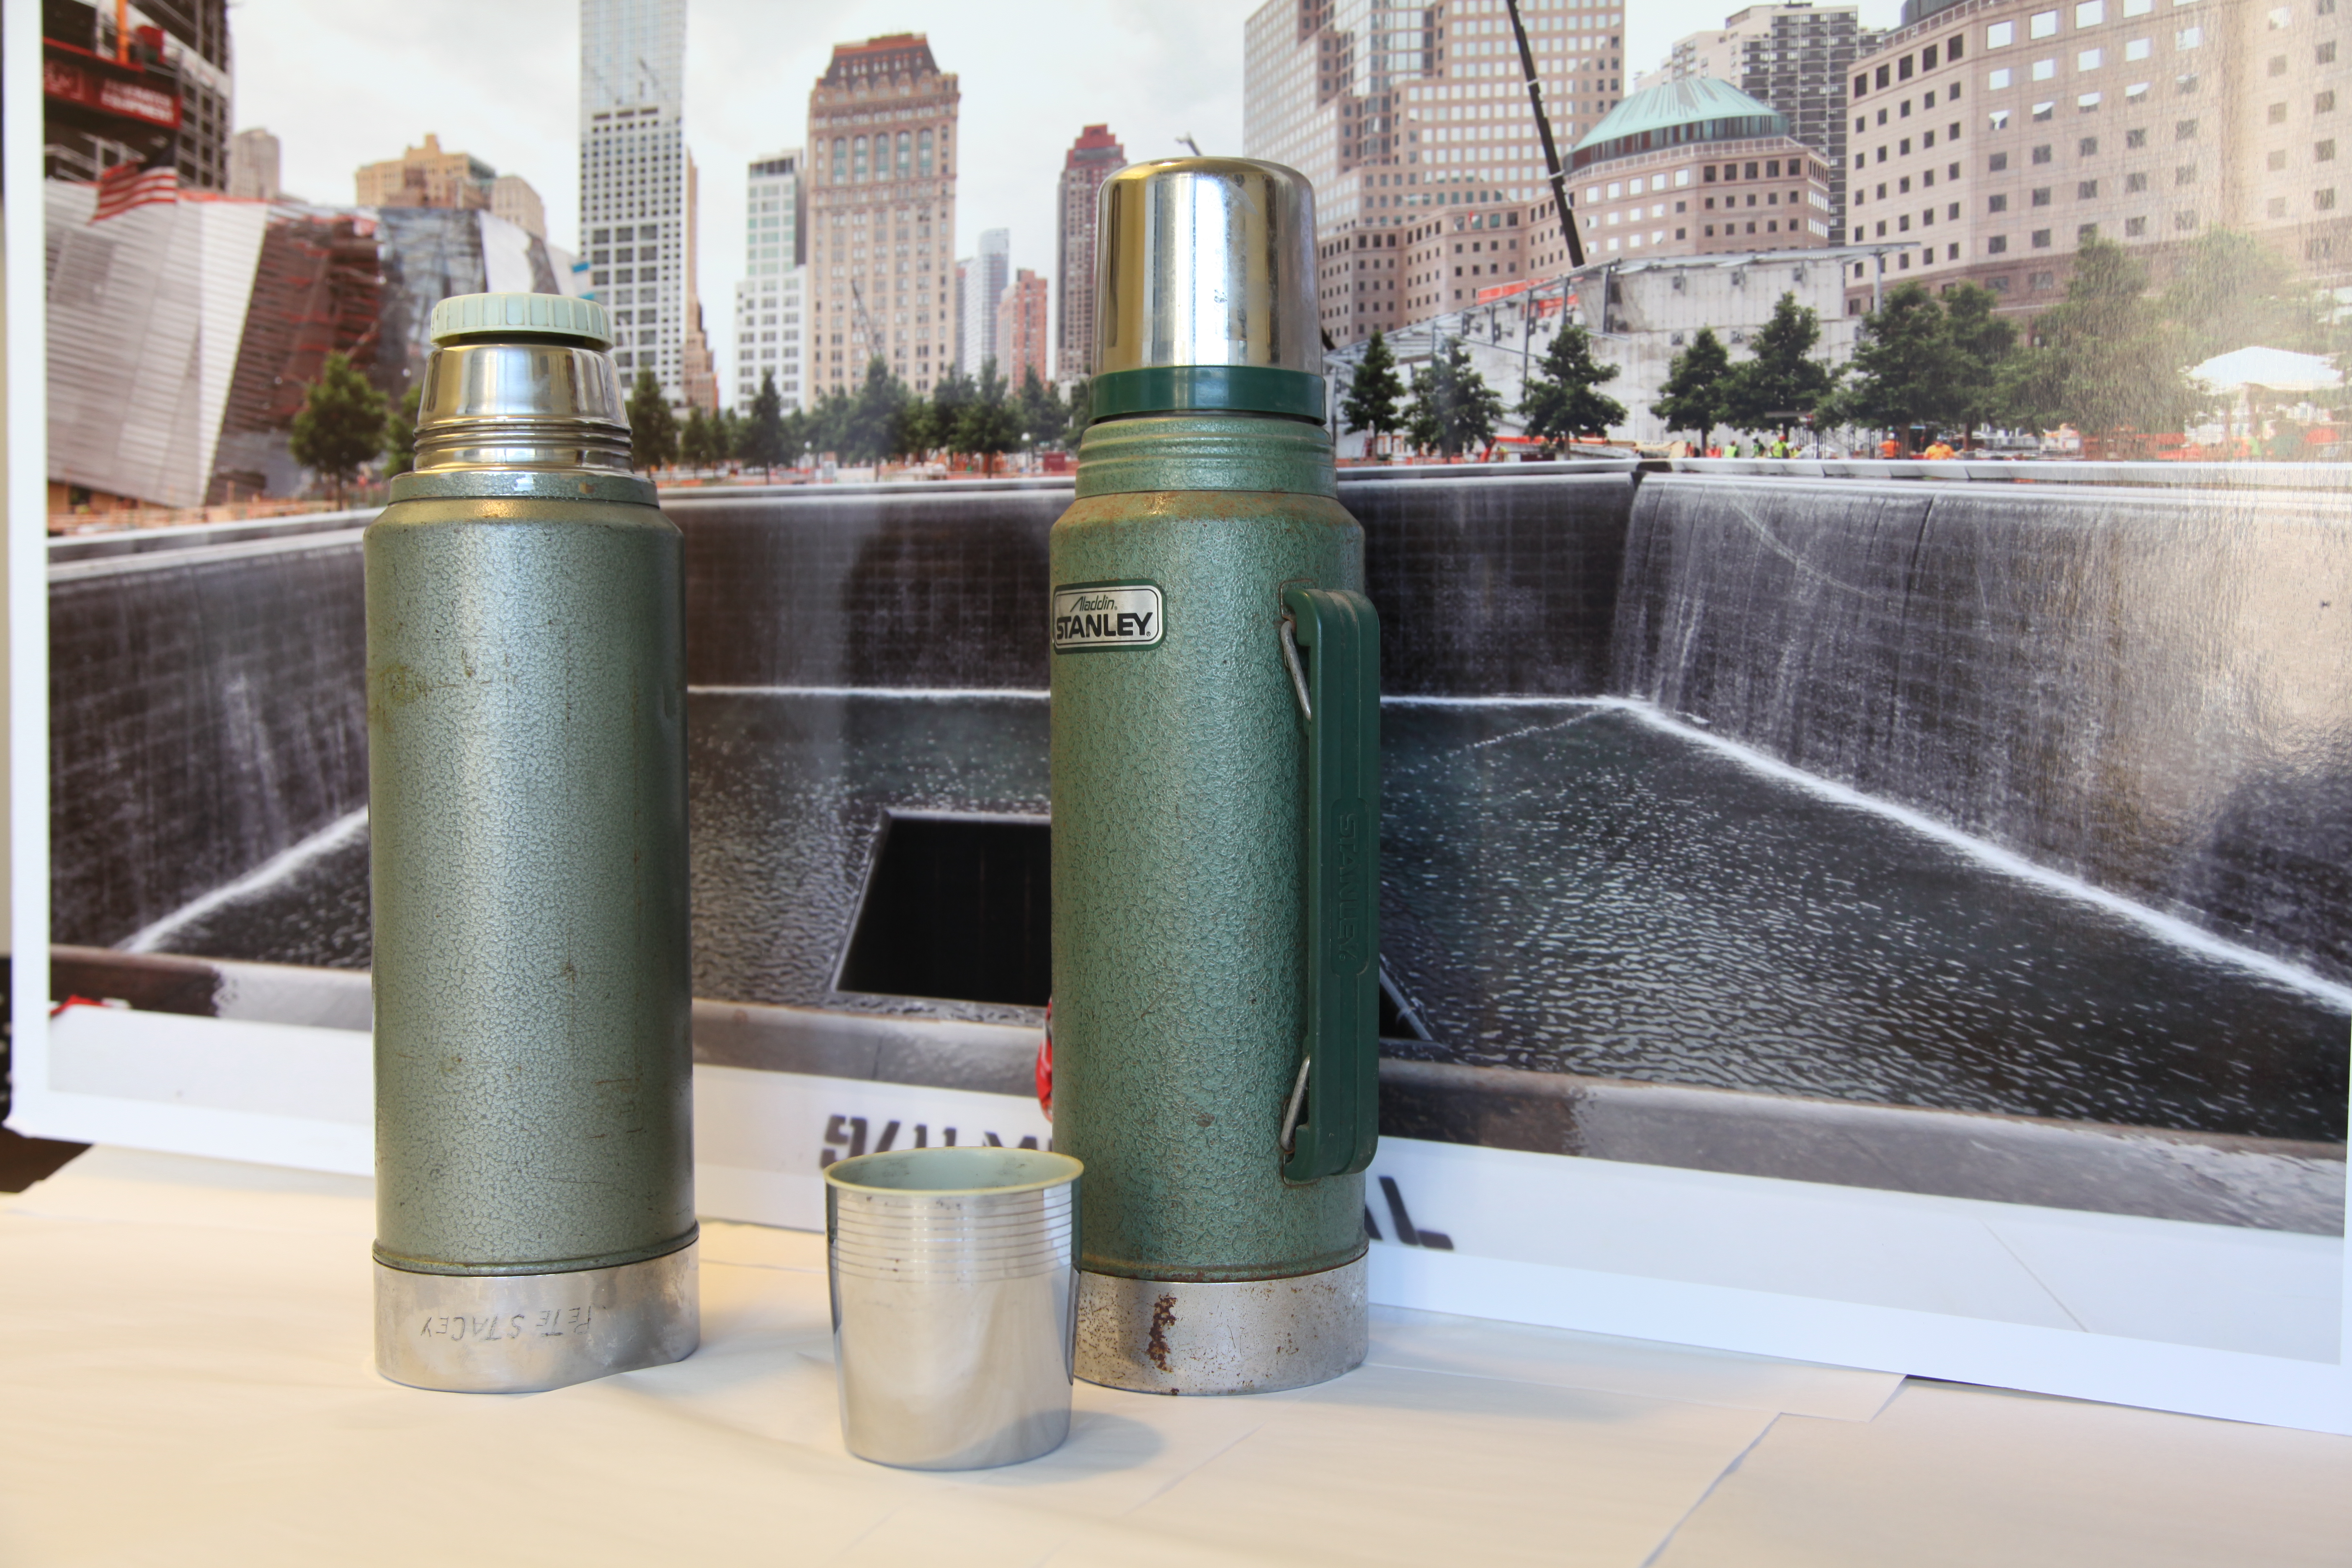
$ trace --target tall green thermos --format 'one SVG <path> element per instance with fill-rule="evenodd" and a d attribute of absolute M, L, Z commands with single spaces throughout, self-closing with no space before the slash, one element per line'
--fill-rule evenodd
<path fill-rule="evenodd" d="M 1337 502 L 1321 364 L 1311 186 L 1294 170 L 1248 160 L 1195 158 L 1135 164 L 1100 189 L 1097 368 L 1072 505 L 1050 537 L 1055 1147 L 1085 1161 L 1077 1375 L 1152 1393 L 1228 1394 L 1304 1386 L 1359 1365 L 1367 1345 L 1363 1175 L 1376 1143 L 1377 624 L 1362 589 L 1362 530 Z"/>
<path fill-rule="evenodd" d="M 422 1387 L 470 1391 L 543 1389 L 690 1355 L 698 1335 L 691 1157 L 682 539 L 635 474 L 604 309 L 557 295 L 457 296 L 435 306 L 416 428 L 415 463 L 364 539 L 371 803 L 378 1237 L 374 1249 L 377 1364 L 386 1377 Z"/>

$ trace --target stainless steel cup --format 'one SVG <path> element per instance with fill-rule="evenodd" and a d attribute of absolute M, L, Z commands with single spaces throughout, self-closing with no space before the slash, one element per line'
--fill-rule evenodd
<path fill-rule="evenodd" d="M 1076 1188 L 1084 1167 L 1073 1157 L 1035 1151 L 982 1147 L 911 1150 L 858 1156 L 825 1170 L 831 1300 L 845 1442 L 852 1453 L 874 1462 L 917 1469 L 982 1468 L 1024 1461 L 1051 1452 L 1066 1439 L 1069 1425 L 1077 1253 Z"/>

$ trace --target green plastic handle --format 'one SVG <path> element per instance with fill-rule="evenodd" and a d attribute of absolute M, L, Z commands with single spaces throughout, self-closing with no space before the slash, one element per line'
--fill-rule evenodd
<path fill-rule="evenodd" d="M 1378 1134 L 1378 998 L 1379 626 L 1377 614 L 1366 597 L 1349 590 L 1290 588 L 1282 600 L 1294 624 L 1307 697 L 1307 950 L 1308 957 L 1304 1038 L 1305 1097 L 1283 1170 L 1285 1180 L 1300 1183 L 1364 1171 L 1373 1158 Z"/>

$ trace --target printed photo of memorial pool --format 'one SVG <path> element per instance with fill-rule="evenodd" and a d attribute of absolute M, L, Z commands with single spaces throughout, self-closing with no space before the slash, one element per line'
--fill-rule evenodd
<path fill-rule="evenodd" d="M 1392 1134 L 2310 1232 L 2340 1233 L 2352 1002 L 2352 541 L 2335 496 L 2301 488 L 1900 482 L 1831 473 L 1760 479 L 1592 463 L 1349 476 L 1341 499 L 1366 525 L 1370 595 L 1382 615 L 1382 1130 Z M 1047 530 L 1071 493 L 1052 480 L 667 497 L 688 543 L 696 994 L 775 1014 L 766 1065 L 793 1071 L 795 1018 L 885 1013 L 913 1027 L 1037 1023 L 1049 991 Z M 54 932 L 63 963 L 116 974 L 179 958 L 352 973 L 370 961 L 358 517 L 53 546 Z M 960 1083 L 1021 1092 L 1024 1066 L 964 1063 Z"/>

